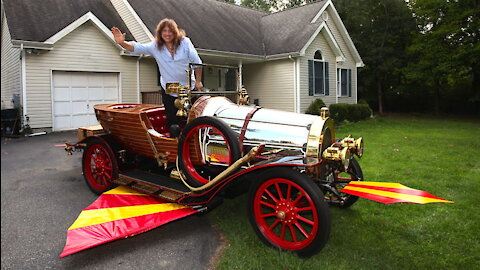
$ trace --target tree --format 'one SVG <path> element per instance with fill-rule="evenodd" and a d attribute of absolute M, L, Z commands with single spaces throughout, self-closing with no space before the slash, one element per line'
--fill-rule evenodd
<path fill-rule="evenodd" d="M 407 60 L 404 53 L 409 43 L 411 31 L 415 29 L 414 21 L 411 12 L 405 2 L 401 0 L 359 0 L 355 1 L 343 0 L 334 0 L 334 3 L 343 21 L 365 64 L 364 68 L 359 69 L 359 94 L 364 98 L 368 100 L 370 104 L 377 104 L 377 110 L 381 115 L 384 111 L 384 95 L 397 90 L 401 77 L 397 71 L 400 67 L 404 66 Z"/>
<path fill-rule="evenodd" d="M 412 0 L 409 4 L 417 24 L 417 30 L 408 49 L 409 56 L 411 60 L 404 70 L 407 80 L 423 80 L 426 87 L 433 93 L 436 114 L 440 112 L 442 101 L 442 96 L 454 91 L 456 96 L 460 96 L 465 102 L 458 106 L 464 107 L 480 107 L 480 12 L 480 0 L 464 0 L 460 1 L 444 0 Z M 462 81 L 468 81 L 469 87 L 462 87 Z"/>

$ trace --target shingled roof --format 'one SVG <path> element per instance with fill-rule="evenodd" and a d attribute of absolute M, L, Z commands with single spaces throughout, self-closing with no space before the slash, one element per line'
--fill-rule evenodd
<path fill-rule="evenodd" d="M 125 29 L 128 39 L 133 39 L 133 37 L 109 0 L 65 1 L 67 0 L 3 0 L 5 12 L 12 40 L 34 41 L 43 42 L 61 30 L 87 13 L 91 12 L 104 24 L 109 28 L 113 26 L 117 26 Z"/>
<path fill-rule="evenodd" d="M 311 24 L 312 20 L 328 1 L 324 0 L 270 14 L 237 5 L 214 0 L 127 0 L 153 35 L 159 20 L 169 17 L 175 20 L 179 26 L 185 30 L 197 48 L 215 51 L 239 53 L 260 56 L 268 56 L 287 53 L 299 52 L 305 45 L 321 24 L 321 20 Z M 75 1 L 63 0 L 3 0 L 8 23 L 13 40 L 37 41 L 43 42 L 85 14 L 90 11 L 104 24 L 108 27 L 116 26 L 126 32 L 128 41 L 134 39 L 109 0 L 79 0 Z"/>

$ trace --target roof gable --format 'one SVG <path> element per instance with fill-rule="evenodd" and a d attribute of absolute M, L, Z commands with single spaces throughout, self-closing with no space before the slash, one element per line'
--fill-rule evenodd
<path fill-rule="evenodd" d="M 68 1 L 62 0 L 3 0 L 5 12 L 13 40 L 44 42 L 49 38 L 55 35 L 63 29 L 77 20 L 89 12 L 93 14 L 108 28 L 115 26 L 125 29 L 127 28 L 116 12 L 109 0 Z M 132 39 L 132 35 L 127 31 L 127 38 Z"/>

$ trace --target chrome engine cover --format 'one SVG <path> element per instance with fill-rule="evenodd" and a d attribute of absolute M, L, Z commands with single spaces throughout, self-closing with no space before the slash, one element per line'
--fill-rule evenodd
<path fill-rule="evenodd" d="M 323 150 L 330 146 L 335 141 L 335 132 L 333 120 L 327 117 L 323 119 L 319 116 L 295 113 L 235 104 L 225 97 L 204 97 L 196 102 L 192 108 L 193 117 L 210 116 L 218 118 L 222 120 L 231 127 L 233 131 L 243 138 L 243 146 L 250 147 L 256 146 L 262 143 L 266 144 L 265 151 L 270 151 L 276 149 L 282 149 L 281 155 L 303 157 L 305 165 L 314 165 L 320 162 Z"/>

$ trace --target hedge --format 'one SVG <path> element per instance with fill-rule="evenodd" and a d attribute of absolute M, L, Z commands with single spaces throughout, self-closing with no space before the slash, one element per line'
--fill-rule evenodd
<path fill-rule="evenodd" d="M 327 107 L 326 106 L 322 99 L 318 98 L 311 102 L 309 106 L 305 112 L 306 114 L 319 115 L 321 111 L 319 110 L 323 107 Z"/>
<path fill-rule="evenodd" d="M 346 120 L 350 122 L 355 122 L 369 118 L 371 114 L 371 110 L 368 104 L 351 104 L 339 103 L 337 104 L 332 104 L 329 106 L 330 116 L 334 119 L 336 123 L 340 123 Z"/>

